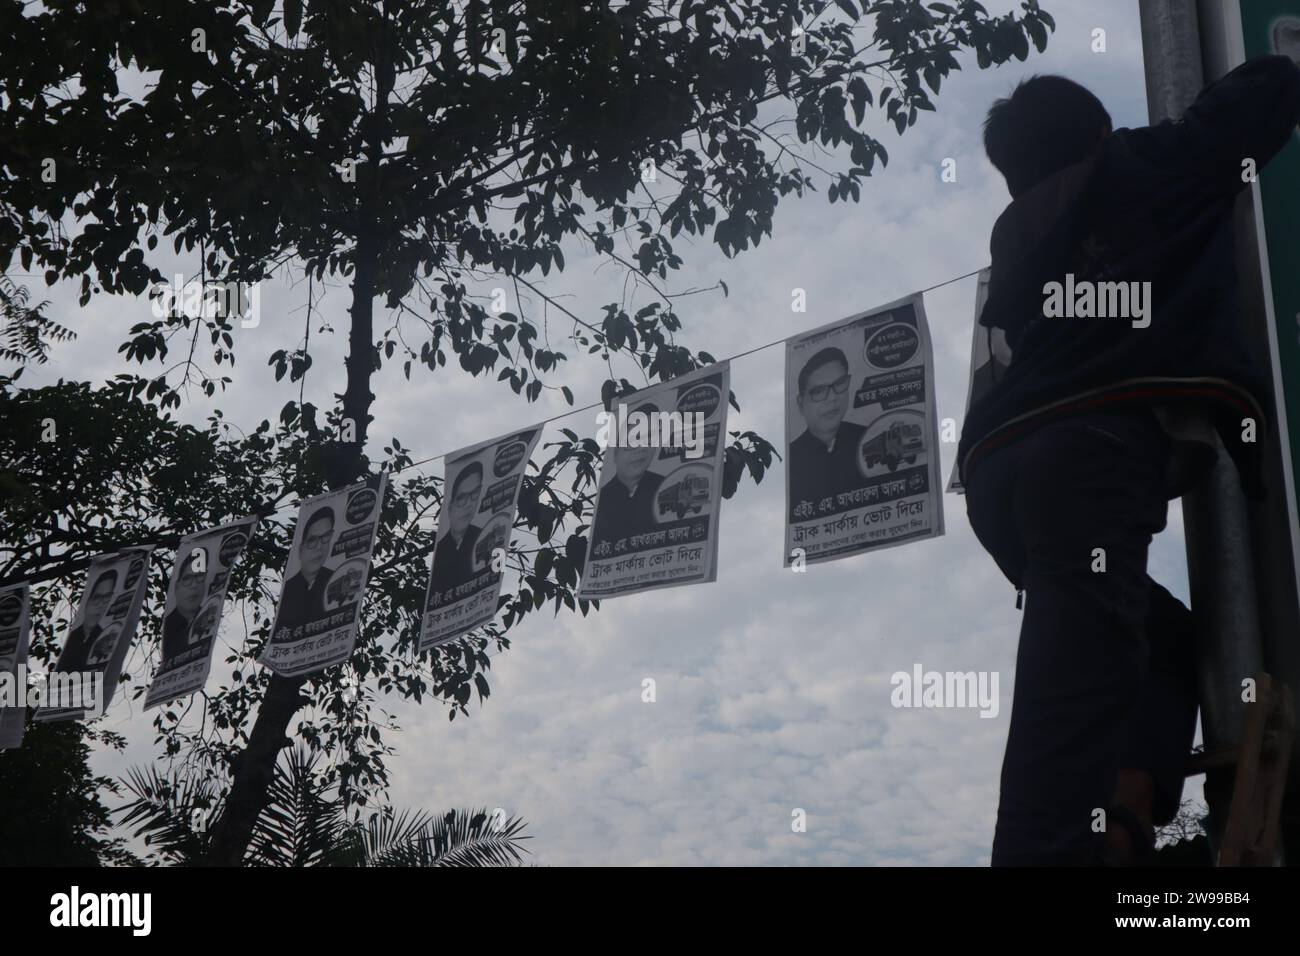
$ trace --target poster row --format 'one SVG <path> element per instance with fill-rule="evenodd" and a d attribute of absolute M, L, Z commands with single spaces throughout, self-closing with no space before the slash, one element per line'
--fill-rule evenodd
<path fill-rule="evenodd" d="M 944 534 L 932 345 L 920 293 L 789 338 L 785 350 L 786 438 L 785 565 L 797 568 Z M 730 364 L 724 361 L 622 397 L 602 419 L 599 438 L 605 449 L 577 598 L 602 599 L 716 580 L 730 385 Z M 300 502 L 272 633 L 258 661 L 279 675 L 303 676 L 347 660 L 354 650 L 383 507 L 386 474 Z M 25 683 L 31 594 L 26 583 L 0 590 L 0 747 L 17 746 L 22 737 L 23 705 L 45 694 L 34 720 L 79 719 L 98 715 L 111 702 L 145 599 L 151 548 L 143 546 L 95 557 L 56 667 L 34 691 Z M 447 455 L 444 494 L 420 625 L 418 651 L 434 648 L 492 620 L 497 612 L 523 476 L 542 432 L 539 425 Z M 257 531 L 255 516 L 190 534 L 177 546 L 162 621 L 161 657 L 145 699 L 149 709 L 202 690 L 209 675 L 231 573 Z"/>

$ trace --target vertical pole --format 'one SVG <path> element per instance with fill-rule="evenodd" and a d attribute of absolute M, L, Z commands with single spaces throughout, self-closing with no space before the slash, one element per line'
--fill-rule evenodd
<path fill-rule="evenodd" d="M 1149 119 L 1152 124 L 1168 119 L 1176 119 L 1189 107 L 1204 84 L 1200 47 L 1199 23 L 1194 0 L 1140 0 L 1139 8 Z"/>
<path fill-rule="evenodd" d="M 1206 750 L 1237 745 L 1243 723 L 1242 680 L 1263 668 L 1248 511 L 1234 464 L 1216 435 L 1217 460 L 1211 472 L 1182 498 L 1191 601 L 1196 623 L 1196 650 L 1202 737 Z M 1204 82 L 1199 19 L 1195 0 L 1141 0 L 1139 5 L 1150 122 L 1177 118 L 1192 103 Z M 1210 811 L 1209 832 L 1212 845 L 1218 844 L 1231 796 L 1231 770 L 1208 772 L 1204 790 Z"/>
<path fill-rule="evenodd" d="M 1296 332 L 1286 303 L 1299 301 L 1288 290 L 1300 286 L 1284 273 L 1293 260 L 1285 250 L 1296 245 L 1290 232 L 1300 236 L 1300 220 L 1275 218 L 1266 230 L 1269 209 L 1277 209 L 1296 180 L 1300 150 L 1294 142 L 1272 161 L 1264 178 L 1252 185 L 1235 210 L 1235 244 L 1242 324 L 1248 347 L 1263 367 L 1270 370 L 1277 412 L 1275 426 L 1259 434 L 1266 499 L 1249 503 L 1251 542 L 1255 559 L 1263 664 L 1276 686 L 1287 685 L 1293 693 L 1300 688 L 1300 514 L 1293 463 L 1300 420 L 1295 414 L 1296 363 L 1288 359 Z M 1300 0 L 1198 0 L 1203 68 L 1207 79 L 1219 78 L 1253 54 L 1279 52 L 1275 37 L 1262 30 L 1279 15 L 1300 18 Z M 1282 809 L 1280 846 L 1300 844 L 1300 739 L 1296 737 L 1292 748 L 1290 784 Z"/>

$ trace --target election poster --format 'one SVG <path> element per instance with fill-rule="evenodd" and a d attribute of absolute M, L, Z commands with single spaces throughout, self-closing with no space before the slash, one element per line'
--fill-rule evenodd
<path fill-rule="evenodd" d="M 786 341 L 786 424 L 787 500 L 784 566 L 799 566 L 843 557 L 943 534 L 943 522 L 932 348 L 920 293 L 793 337 Z"/>
<path fill-rule="evenodd" d="M 615 409 L 600 413 L 598 439 L 605 447 L 592 528 L 577 597 L 600 600 L 655 589 L 716 580 L 719 515 L 726 444 L 726 423 L 730 390 L 730 366 L 725 361 L 618 398 Z"/>
<path fill-rule="evenodd" d="M 299 509 L 272 636 L 258 660 L 274 672 L 284 676 L 301 676 L 347 660 L 354 649 L 386 485 L 386 473 L 304 501 Z"/>
<path fill-rule="evenodd" d="M 20 747 L 23 739 L 27 701 L 25 689 L 30 620 L 30 588 L 24 583 L 0 589 L 0 750 Z"/>
<path fill-rule="evenodd" d="M 137 626 L 147 586 L 149 557 L 154 547 L 150 545 L 97 556 L 91 560 L 85 589 L 71 624 L 67 639 L 56 666 L 47 678 L 44 701 L 34 714 L 34 720 L 49 721 L 101 716 L 110 704 Z"/>
<path fill-rule="evenodd" d="M 149 709 L 193 693 L 204 686 L 210 671 L 211 657 L 222 616 L 231 570 L 247 546 L 258 520 L 256 516 L 251 516 L 187 536 L 178 547 L 163 615 L 161 660 L 146 696 L 145 707 Z"/>
<path fill-rule="evenodd" d="M 979 321 L 987 298 L 990 269 L 986 268 L 978 272 L 967 402 L 965 407 L 966 413 L 982 398 L 1005 373 L 1011 361 L 1011 349 L 1006 340 L 1005 329 L 982 326 Z M 959 462 L 954 461 L 946 491 L 951 493 L 965 494 L 959 471 Z"/>
<path fill-rule="evenodd" d="M 443 497 L 418 646 L 420 652 L 454 639 L 495 617 L 504 575 L 504 557 L 508 551 L 524 472 L 543 429 L 539 426 L 464 449 L 447 456 Z"/>

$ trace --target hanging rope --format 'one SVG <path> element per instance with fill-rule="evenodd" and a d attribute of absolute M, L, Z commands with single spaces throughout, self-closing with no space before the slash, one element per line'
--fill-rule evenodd
<path fill-rule="evenodd" d="M 89 557 L 72 560 L 37 573 L 0 579 L 0 588 L 25 582 L 33 584 L 55 579 L 88 566 L 91 561 Z M 785 343 L 791 336 L 787 335 L 717 360 L 719 363 L 737 360 Z M 539 427 L 597 408 L 603 408 L 603 402 L 595 402 L 584 406 L 567 410 L 533 423 Z M 158 537 L 149 542 L 136 542 L 129 544 L 121 544 L 120 548 L 142 546 L 152 543 L 156 548 L 176 547 L 183 535 L 177 533 Z M 437 453 L 388 471 L 390 476 L 427 464 L 458 450 L 451 449 Z M 917 290 L 914 294 L 924 294 L 976 275 L 983 270 L 977 269 Z M 255 511 L 260 517 L 265 518 L 278 513 L 299 507 L 299 502 L 277 505 L 273 502 Z M 311 306 L 309 286 L 308 322 L 310 323 Z M 427 553 L 427 547 L 419 553 Z"/>

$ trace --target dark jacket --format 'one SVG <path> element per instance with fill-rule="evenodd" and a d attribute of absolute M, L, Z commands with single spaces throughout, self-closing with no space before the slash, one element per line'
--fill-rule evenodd
<path fill-rule="evenodd" d="M 102 624 L 91 628 L 88 634 L 84 623 L 70 630 L 64 649 L 56 665 L 56 670 L 64 673 L 88 670 L 88 657 L 93 644 L 103 632 Z"/>
<path fill-rule="evenodd" d="M 280 638 L 281 631 L 317 620 L 325 615 L 325 590 L 335 569 L 323 564 L 310 587 L 301 571 L 286 580 L 283 587 L 275 628 L 275 639 Z"/>
<path fill-rule="evenodd" d="M 163 623 L 163 640 L 162 644 L 164 661 L 174 661 L 188 649 L 190 630 L 193 622 L 191 618 L 185 616 L 178 607 L 164 616 Z"/>
<path fill-rule="evenodd" d="M 613 544 L 620 539 L 654 531 L 659 527 L 655 515 L 657 493 L 664 480 L 662 476 L 646 470 L 637 484 L 633 494 L 629 495 L 626 486 L 617 476 L 601 489 L 591 537 L 593 545 L 603 541 Z"/>
<path fill-rule="evenodd" d="M 1194 403 L 1209 413 L 1238 466 L 1247 495 L 1262 496 L 1257 441 L 1242 442 L 1242 419 L 1254 418 L 1259 433 L 1272 426 L 1274 410 L 1269 378 L 1248 353 L 1239 330 L 1231 216 L 1235 197 L 1244 188 L 1243 159 L 1251 158 L 1259 169 L 1284 146 L 1300 118 L 1300 68 L 1285 56 L 1254 58 L 1206 88 L 1178 122 L 1114 131 L 1083 161 L 1056 173 L 1017 198 L 998 219 L 991 237 L 992 271 L 980 325 L 1005 329 L 1014 356 L 1002 380 L 967 413 L 957 455 L 965 483 L 984 454 L 1055 418 L 1103 407 Z M 1136 329 L 1124 318 L 1048 318 L 1043 316 L 1045 283 L 1064 282 L 1067 272 L 1078 282 L 1151 282 L 1150 326 Z"/>
<path fill-rule="evenodd" d="M 432 571 L 432 590 L 441 592 L 450 590 L 471 580 L 476 574 L 474 567 L 474 551 L 482 528 L 470 523 L 461 539 L 459 546 L 449 531 L 437 542 L 434 557 Z"/>
<path fill-rule="evenodd" d="M 792 521 L 810 520 L 795 513 L 801 502 L 811 502 L 814 510 L 822 499 L 856 489 L 867 483 L 858 464 L 859 446 L 867 428 L 852 422 L 840 422 L 831 448 L 807 429 L 789 444 L 789 503 Z"/>

